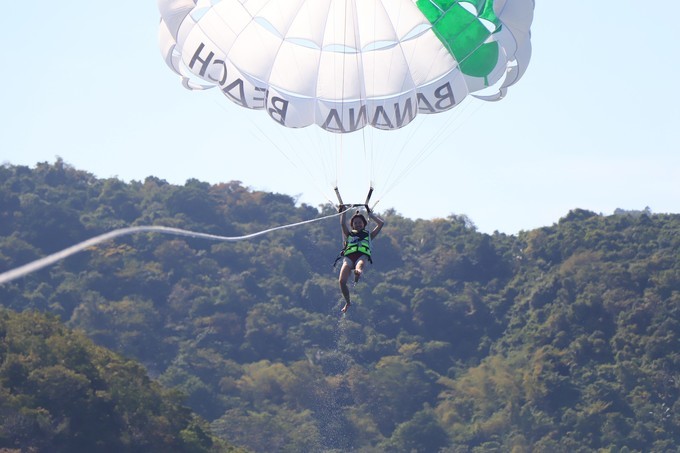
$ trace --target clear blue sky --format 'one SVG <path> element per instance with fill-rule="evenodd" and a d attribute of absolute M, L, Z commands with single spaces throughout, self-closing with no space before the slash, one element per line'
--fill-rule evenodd
<path fill-rule="evenodd" d="M 342 141 L 316 130 L 285 131 L 260 112 L 250 112 L 229 103 L 218 92 L 186 92 L 161 59 L 157 43 L 158 16 L 156 2 L 133 0 L 110 2 L 7 2 L 0 17 L 0 42 L 4 42 L 0 89 L 0 163 L 30 165 L 60 157 L 71 165 L 99 176 L 141 181 L 150 174 L 180 185 L 190 178 L 216 183 L 237 180 L 252 188 L 288 194 L 315 206 L 326 202 L 330 187 L 323 165 L 331 161 L 328 150 L 342 146 L 346 156 L 362 148 L 364 141 L 386 155 L 376 177 L 378 210 L 393 208 L 407 217 L 427 219 L 465 213 L 481 231 L 512 233 L 553 224 L 571 209 L 582 208 L 610 215 L 616 208 L 642 209 L 648 206 L 655 212 L 680 212 L 680 147 L 676 139 L 680 124 L 680 53 L 676 23 L 680 13 L 680 2 L 663 0 L 652 7 L 633 1 L 572 3 L 549 0 L 537 2 L 532 30 L 533 58 L 527 73 L 500 103 L 471 102 L 458 111 L 430 117 L 393 135 L 354 134 Z M 423 149 L 428 156 L 392 187 L 379 186 L 394 160 L 402 170 L 410 159 L 395 157 L 406 142 L 405 155 L 415 155 Z M 339 179 L 346 201 L 362 201 L 366 188 L 364 179 L 353 180 L 346 169 Z"/>

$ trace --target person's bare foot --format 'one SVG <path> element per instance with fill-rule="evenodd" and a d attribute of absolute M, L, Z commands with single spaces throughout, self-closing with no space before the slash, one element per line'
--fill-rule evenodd
<path fill-rule="evenodd" d="M 342 313 L 346 313 L 351 304 L 350 302 L 346 302 L 345 306 L 343 307 L 341 311 Z"/>

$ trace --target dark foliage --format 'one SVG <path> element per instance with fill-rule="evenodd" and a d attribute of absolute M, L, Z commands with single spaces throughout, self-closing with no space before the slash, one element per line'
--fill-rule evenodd
<path fill-rule="evenodd" d="M 464 215 L 428 221 L 406 219 L 394 211 L 385 212 L 386 226 L 374 243 L 376 261 L 353 291 L 355 301 L 348 316 L 339 316 L 340 296 L 331 264 L 341 244 L 338 222 L 329 220 L 243 242 L 219 243 L 147 234 L 132 236 L 95 247 L 31 276 L 0 287 L 0 303 L 16 311 L 37 310 L 58 315 L 67 326 L 81 329 L 95 342 L 141 362 L 158 382 L 185 393 L 188 405 L 211 422 L 215 434 L 255 451 L 357 451 L 532 452 L 662 452 L 680 450 L 680 216 L 620 211 L 609 217 L 576 209 L 551 226 L 510 236 L 480 234 Z M 100 180 L 59 162 L 34 167 L 0 166 L 0 270 L 8 269 L 111 229 L 133 225 L 164 225 L 229 236 L 246 234 L 331 213 L 330 209 L 296 205 L 291 197 L 248 190 L 238 182 L 210 185 L 193 179 L 178 187 L 149 176 L 143 183 Z M 92 422 L 107 416 L 119 430 L 125 425 L 105 402 L 88 399 L 87 372 L 65 368 L 58 361 L 29 373 L 20 359 L 9 360 L 7 345 L 2 347 L 3 384 L 8 392 L 29 392 L 29 399 L 15 401 L 32 419 L 15 418 L 14 433 L 37 428 L 43 411 L 58 410 L 49 420 L 79 416 Z M 34 382 L 51 383 L 43 390 Z"/>
<path fill-rule="evenodd" d="M 231 451 L 225 444 L 212 436 L 207 424 L 182 405 L 178 394 L 164 389 L 149 379 L 143 367 L 94 344 L 82 334 L 71 332 L 54 318 L 33 312 L 16 313 L 3 308 L 0 312 L 0 425 L 0 447 L 1 451 L 100 452 L 208 452 Z"/>

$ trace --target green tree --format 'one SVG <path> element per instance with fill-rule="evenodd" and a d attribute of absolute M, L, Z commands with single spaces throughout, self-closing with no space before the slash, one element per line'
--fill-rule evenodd
<path fill-rule="evenodd" d="M 424 453 L 429 452 L 438 451 L 448 445 L 448 437 L 446 433 L 439 423 L 434 413 L 431 409 L 425 409 L 415 414 L 412 419 L 397 426 L 392 435 L 390 441 L 384 446 L 388 451 L 391 450 L 399 452 L 420 452 Z"/>

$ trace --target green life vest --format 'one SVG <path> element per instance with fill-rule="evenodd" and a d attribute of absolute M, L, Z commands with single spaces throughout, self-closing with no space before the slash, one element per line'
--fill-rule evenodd
<path fill-rule="evenodd" d="M 352 230 L 347 237 L 342 255 L 346 256 L 352 253 L 359 252 L 371 257 L 371 242 L 370 233 L 365 230 L 358 231 Z"/>

